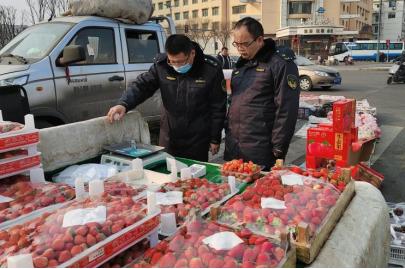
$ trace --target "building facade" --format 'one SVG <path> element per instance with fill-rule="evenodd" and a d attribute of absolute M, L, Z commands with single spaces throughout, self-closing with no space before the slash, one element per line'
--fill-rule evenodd
<path fill-rule="evenodd" d="M 152 0 L 155 8 L 153 16 L 165 15 L 173 18 L 177 26 L 178 32 L 186 32 L 189 36 L 198 41 L 207 53 L 215 53 L 223 46 L 229 47 L 232 54 L 236 54 L 236 50 L 231 47 L 231 30 L 234 24 L 240 19 L 247 16 L 255 18 L 262 22 L 266 36 L 276 38 L 280 44 L 294 46 L 296 51 L 307 56 L 322 51 L 326 51 L 331 42 L 339 40 L 359 39 L 369 39 L 373 38 L 372 28 L 373 0 L 169 0 Z"/>
<path fill-rule="evenodd" d="M 373 33 L 376 40 L 378 37 L 378 27 L 380 23 L 380 39 L 385 40 L 398 41 L 405 40 L 405 0 L 374 0 L 373 7 L 373 16 L 372 23 Z M 380 9 L 382 6 L 381 13 L 381 22 L 380 19 Z"/>

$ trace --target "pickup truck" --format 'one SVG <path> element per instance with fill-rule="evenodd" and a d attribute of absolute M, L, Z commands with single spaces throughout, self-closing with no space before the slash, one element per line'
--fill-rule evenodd
<path fill-rule="evenodd" d="M 167 17 L 153 18 L 147 23 L 140 25 L 126 23 L 120 20 L 91 16 L 67 16 L 36 24 L 26 29 L 6 45 L 0 52 L 0 86 L 13 85 L 22 85 L 26 90 L 31 111 L 35 118 L 37 127 L 41 128 L 79 121 L 106 115 L 109 109 L 139 74 L 148 70 L 151 65 L 156 54 L 164 51 L 164 45 L 166 38 L 166 31 L 160 23 L 165 19 L 171 33 L 175 33 L 175 28 L 172 19 Z M 161 96 L 158 92 L 138 108 L 149 124 L 158 124 L 160 116 Z"/>

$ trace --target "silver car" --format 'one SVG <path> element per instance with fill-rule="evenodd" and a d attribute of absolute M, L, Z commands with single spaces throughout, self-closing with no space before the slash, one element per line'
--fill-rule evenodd
<path fill-rule="evenodd" d="M 306 58 L 298 55 L 294 61 L 298 67 L 299 71 L 300 81 L 300 85 L 301 89 L 305 91 L 309 91 L 316 87 L 320 87 L 325 90 L 329 89 L 333 86 L 342 84 L 342 79 L 339 73 L 336 69 L 315 64 Z"/>

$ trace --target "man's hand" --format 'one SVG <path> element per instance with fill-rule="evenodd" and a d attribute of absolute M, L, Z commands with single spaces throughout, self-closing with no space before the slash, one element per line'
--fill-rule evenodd
<path fill-rule="evenodd" d="M 212 144 L 211 142 L 210 147 L 210 153 L 211 151 L 212 155 L 216 155 L 218 153 L 220 146 L 219 144 Z"/>
<path fill-rule="evenodd" d="M 109 111 L 107 115 L 108 119 L 109 122 L 112 123 L 115 121 L 121 120 L 124 116 L 126 112 L 126 108 L 124 106 L 120 105 L 115 105 L 117 106 L 112 107 Z"/>

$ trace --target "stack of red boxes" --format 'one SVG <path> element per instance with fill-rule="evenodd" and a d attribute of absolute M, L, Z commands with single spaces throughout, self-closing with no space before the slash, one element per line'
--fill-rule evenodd
<path fill-rule="evenodd" d="M 315 169 L 319 167 L 321 162 L 326 159 L 330 160 L 332 159 L 336 161 L 336 165 L 340 167 L 350 167 L 349 160 L 352 142 L 358 141 L 358 128 L 355 127 L 355 123 L 356 101 L 352 99 L 347 99 L 342 101 L 338 101 L 333 104 L 333 124 L 318 124 L 318 127 L 309 128 L 307 133 L 306 167 Z"/>

